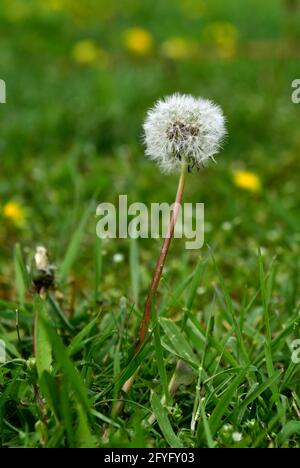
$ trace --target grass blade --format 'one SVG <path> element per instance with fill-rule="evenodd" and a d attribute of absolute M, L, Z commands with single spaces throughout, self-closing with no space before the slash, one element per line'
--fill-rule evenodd
<path fill-rule="evenodd" d="M 29 286 L 30 282 L 26 268 L 23 258 L 20 245 L 16 244 L 14 251 L 15 276 L 16 280 L 16 287 L 18 295 L 20 305 L 24 307 L 26 290 Z"/>
<path fill-rule="evenodd" d="M 157 323 L 157 316 L 156 311 L 154 306 L 152 309 L 152 314 L 154 323 L 155 323 L 153 332 L 154 334 L 154 345 L 156 358 L 156 362 L 158 370 L 165 399 L 167 405 L 171 405 L 172 400 L 169 392 L 168 385 L 168 381 L 167 374 L 164 361 L 163 349 L 161 344 L 160 329 Z"/>
<path fill-rule="evenodd" d="M 201 334 L 203 336 L 203 340 L 207 340 L 210 345 L 222 356 L 224 361 L 233 367 L 239 367 L 239 365 L 234 356 L 227 351 L 222 343 L 214 338 L 212 335 L 208 335 L 206 334 L 206 330 L 204 328 L 194 316 L 190 313 L 188 313 L 188 317 L 189 319 L 198 330 Z"/>
<path fill-rule="evenodd" d="M 300 421 L 296 421 L 292 420 L 288 421 L 279 434 L 278 433 L 277 441 L 280 446 L 288 439 L 294 434 L 296 434 L 300 435 Z"/>
<path fill-rule="evenodd" d="M 159 426 L 166 440 L 170 447 L 175 448 L 182 448 L 183 444 L 174 432 L 167 415 L 165 408 L 163 407 L 159 398 L 154 392 L 152 392 L 151 399 L 151 405 L 155 416 Z"/>
<path fill-rule="evenodd" d="M 191 283 L 188 296 L 186 303 L 186 308 L 190 311 L 192 308 L 197 291 L 200 282 L 205 269 L 206 263 L 204 263 L 202 258 L 200 257 L 199 256 L 198 262 L 195 269 Z"/>
<path fill-rule="evenodd" d="M 45 302 L 38 296 L 35 300 L 34 310 L 36 315 L 35 322 L 35 350 L 37 370 L 40 378 L 44 371 L 51 372 L 52 357 L 52 353 L 51 344 L 48 337 L 45 327 L 45 322 L 47 313 L 46 308 Z"/>
<path fill-rule="evenodd" d="M 223 417 L 226 412 L 235 392 L 243 380 L 248 370 L 248 368 L 240 370 L 236 376 L 228 387 L 223 396 L 219 400 L 217 405 L 213 411 L 208 421 L 210 426 L 212 437 L 215 435 L 220 426 Z"/>
<path fill-rule="evenodd" d="M 102 239 L 96 235 L 95 242 L 95 289 L 94 293 L 95 295 L 94 299 L 96 304 L 99 299 L 100 279 L 101 279 L 102 267 Z"/>
<path fill-rule="evenodd" d="M 191 363 L 194 367 L 198 368 L 199 364 L 198 360 L 193 351 L 189 343 L 180 331 L 176 324 L 172 320 L 164 318 L 159 318 L 159 323 L 163 329 L 170 346 L 180 358 Z"/>
<path fill-rule="evenodd" d="M 90 403 L 88 399 L 86 389 L 77 370 L 74 366 L 60 338 L 52 327 L 48 322 L 44 321 L 44 325 L 49 339 L 51 343 L 53 352 L 55 356 L 57 362 L 60 367 L 63 371 L 65 376 L 77 399 L 85 410 L 87 413 L 90 409 Z"/>
<path fill-rule="evenodd" d="M 138 244 L 137 239 L 131 237 L 130 242 L 130 270 L 131 280 L 132 294 L 134 303 L 138 306 L 139 294 L 139 269 L 138 248 Z"/>
<path fill-rule="evenodd" d="M 282 372 L 280 370 L 276 372 L 271 377 L 267 379 L 263 382 L 255 387 L 245 398 L 240 406 L 239 418 L 241 421 L 244 412 L 248 405 L 254 401 L 259 396 L 276 382 L 279 378 Z"/>
<path fill-rule="evenodd" d="M 78 226 L 73 235 L 70 241 L 65 255 L 62 263 L 59 270 L 59 277 L 62 282 L 66 280 L 75 261 L 79 251 L 79 247 L 89 218 L 91 214 L 94 204 L 92 201 L 83 214 Z"/>

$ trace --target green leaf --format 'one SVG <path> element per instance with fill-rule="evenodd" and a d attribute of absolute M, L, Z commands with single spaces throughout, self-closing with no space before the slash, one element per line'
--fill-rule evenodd
<path fill-rule="evenodd" d="M 277 381 L 279 378 L 282 372 L 280 369 L 279 371 L 275 372 L 271 377 L 267 379 L 263 382 L 255 387 L 246 397 L 243 401 L 240 407 L 239 413 L 240 415 L 239 419 L 241 419 L 244 411 L 245 411 L 246 407 L 256 399 L 260 395 L 266 390 L 273 385 L 273 383 Z"/>
<path fill-rule="evenodd" d="M 159 309 L 160 309 L 160 314 L 161 316 L 165 316 L 168 314 L 169 310 L 175 307 L 181 307 L 183 304 L 181 297 L 193 278 L 193 274 L 190 274 L 188 277 L 181 280 L 179 286 L 176 287 L 170 291 L 169 290 L 169 295 L 163 300 L 161 305 Z"/>
<path fill-rule="evenodd" d="M 4 413 L 5 405 L 8 399 L 13 397 L 14 394 L 16 389 L 20 384 L 19 380 L 19 376 L 21 372 L 21 369 L 18 369 L 15 373 L 12 379 L 8 384 L 4 390 L 4 391 L 0 393 L 0 447 L 4 446 L 3 445 L 4 435 Z"/>
<path fill-rule="evenodd" d="M 300 421 L 292 420 L 287 422 L 287 424 L 286 424 L 278 435 L 277 440 L 278 444 L 281 445 L 293 435 L 296 434 L 300 435 Z"/>
<path fill-rule="evenodd" d="M 70 359 L 64 346 L 60 338 L 50 324 L 44 321 L 44 325 L 49 339 L 51 343 L 53 352 L 55 356 L 57 362 L 63 371 L 66 378 L 76 397 L 78 401 L 87 412 L 90 410 L 90 404 L 89 400 L 87 396 L 87 391 L 81 379 L 80 375 Z"/>
<path fill-rule="evenodd" d="M 88 337 L 91 331 L 97 322 L 98 321 L 98 317 L 96 317 L 87 324 L 73 339 L 69 345 L 68 350 L 68 355 L 71 356 L 73 355 L 82 349 L 86 343 L 86 342 L 85 338 Z"/>
<path fill-rule="evenodd" d="M 26 289 L 29 287 L 30 282 L 26 268 L 23 258 L 20 245 L 16 244 L 14 251 L 15 279 L 16 277 L 16 287 L 20 304 L 22 306 L 24 306 Z"/>
<path fill-rule="evenodd" d="M 70 383 L 68 377 L 64 376 L 61 380 L 60 389 L 60 398 L 61 404 L 60 404 L 62 416 L 63 423 L 65 430 L 68 439 L 69 447 L 75 448 L 76 446 L 74 429 L 72 413 L 73 412 L 72 401 L 70 401 Z"/>
<path fill-rule="evenodd" d="M 79 247 L 89 218 L 91 214 L 92 210 L 94 206 L 94 201 L 90 203 L 90 204 L 85 211 L 70 241 L 64 258 L 59 270 L 59 275 L 61 282 L 65 281 L 68 276 L 73 265 L 79 252 Z"/>
<path fill-rule="evenodd" d="M 59 398 L 55 381 L 51 374 L 50 374 L 46 371 L 44 371 L 40 379 L 40 383 L 41 391 L 47 402 L 47 403 L 51 409 L 54 413 L 58 420 L 60 415 Z"/>
<path fill-rule="evenodd" d="M 85 412 L 84 412 L 82 407 L 79 405 L 77 405 L 78 422 L 76 434 L 76 438 L 77 442 L 76 447 L 81 448 L 95 448 L 96 446 L 96 441 L 90 430 L 88 422 L 88 419 Z"/>
<path fill-rule="evenodd" d="M 215 339 L 211 334 L 207 334 L 205 329 L 196 318 L 193 314 L 189 313 L 188 312 L 188 317 L 189 319 L 198 330 L 203 337 L 203 340 L 207 341 L 209 344 L 211 346 L 222 356 L 224 361 L 233 367 L 239 367 L 238 363 L 232 354 L 227 351 L 224 344 L 221 342 Z"/>
<path fill-rule="evenodd" d="M 96 235 L 95 244 L 95 302 L 96 304 L 99 298 L 100 281 L 102 269 L 102 239 Z"/>
<path fill-rule="evenodd" d="M 35 319 L 35 350 L 37 370 L 39 377 L 41 377 L 44 371 L 51 372 L 52 354 L 51 344 L 45 328 L 45 322 L 47 314 L 46 306 L 44 300 L 39 297 L 36 297 L 34 305 Z"/>
<path fill-rule="evenodd" d="M 226 390 L 223 395 L 218 401 L 217 405 L 213 411 L 208 421 L 210 427 L 212 438 L 215 435 L 221 423 L 222 418 L 226 412 L 231 401 L 237 389 L 243 380 L 248 370 L 248 368 L 239 371 L 238 373 Z"/>
<path fill-rule="evenodd" d="M 224 312 L 228 320 L 233 326 L 237 338 L 238 348 L 238 358 L 241 353 L 242 361 L 242 365 L 250 365 L 250 360 L 248 355 L 246 349 L 244 342 L 242 333 L 238 322 L 236 318 L 234 307 L 231 297 L 227 288 L 222 274 L 212 253 L 211 254 L 212 259 L 217 272 L 222 291 L 223 296 L 225 300 Z M 217 293 L 219 289 L 215 288 Z"/>
<path fill-rule="evenodd" d="M 138 246 L 137 239 L 131 237 L 130 242 L 130 271 L 131 279 L 132 291 L 133 301 L 134 301 L 136 305 L 138 305 L 139 295 L 139 269 L 138 250 Z"/>
<path fill-rule="evenodd" d="M 186 303 L 186 308 L 190 311 L 192 308 L 197 291 L 197 289 L 201 280 L 206 264 L 201 257 L 199 257 L 198 262 L 195 269 L 191 283 L 188 296 Z"/>
<path fill-rule="evenodd" d="M 267 371 L 270 379 L 275 373 L 272 352 L 272 338 L 270 320 L 270 316 L 269 305 L 271 297 L 272 289 L 274 283 L 275 273 L 276 271 L 273 263 L 268 277 L 265 273 L 263 259 L 259 248 L 258 254 L 258 258 L 259 274 L 261 294 L 263 303 L 264 316 L 264 320 L 266 339 L 264 347 Z M 279 389 L 275 380 L 271 385 L 271 389 L 273 396 L 275 402 L 276 402 L 278 410 L 279 411 L 281 405 L 279 395 Z"/>
<path fill-rule="evenodd" d="M 167 415 L 166 411 L 161 402 L 158 396 L 152 391 L 151 400 L 151 405 L 155 416 L 159 426 L 166 440 L 170 447 L 175 448 L 182 448 L 183 444 L 174 432 Z"/>
<path fill-rule="evenodd" d="M 61 323 L 63 325 L 67 328 L 72 332 L 74 331 L 74 328 L 64 313 L 61 309 L 59 305 L 55 300 L 51 294 L 48 294 L 47 301 L 49 304 L 51 311 L 52 313 L 53 311 L 53 316 L 57 317 Z"/>
<path fill-rule="evenodd" d="M 213 440 L 212 434 L 210 428 L 205 411 L 203 398 L 199 403 L 201 415 L 203 421 L 204 431 L 208 447 L 210 448 L 214 448 L 216 444 L 215 443 Z"/>
<path fill-rule="evenodd" d="M 163 329 L 169 343 L 170 347 L 173 351 L 178 356 L 185 361 L 187 361 L 193 365 L 194 367 L 198 368 L 199 364 L 198 360 L 193 351 L 190 345 L 179 329 L 173 321 L 169 319 L 165 318 L 159 318 L 159 323 Z"/>
<path fill-rule="evenodd" d="M 115 384 L 115 393 L 119 393 L 121 389 L 124 384 L 136 371 L 141 363 L 146 357 L 149 353 L 149 345 L 148 347 L 146 343 L 138 353 L 134 355 L 127 365 L 123 371 L 122 371 L 120 376 Z"/>
<path fill-rule="evenodd" d="M 152 309 L 153 322 L 155 323 L 153 332 L 154 334 L 154 344 L 156 359 L 156 363 L 158 370 L 163 391 L 167 405 L 171 405 L 171 397 L 168 388 L 168 381 L 166 369 L 164 360 L 163 349 L 161 343 L 160 328 L 157 323 L 157 314 L 154 306 Z"/>

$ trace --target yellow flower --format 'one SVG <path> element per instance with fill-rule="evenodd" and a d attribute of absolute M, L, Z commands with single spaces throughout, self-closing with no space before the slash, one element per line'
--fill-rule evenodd
<path fill-rule="evenodd" d="M 152 52 L 154 43 L 152 35 L 147 31 L 139 27 L 134 27 L 126 30 L 123 35 L 123 41 L 124 45 L 130 53 L 140 56 L 144 56 L 148 55 Z"/>
<path fill-rule="evenodd" d="M 259 192 L 261 189 L 261 181 L 257 174 L 254 173 L 249 171 L 240 170 L 236 170 L 233 174 L 233 180 L 235 185 L 240 188 L 254 192 Z"/>
<path fill-rule="evenodd" d="M 98 46 L 91 40 L 85 39 L 87 40 L 82 40 L 76 43 L 72 51 L 72 56 L 75 62 L 82 65 L 100 65 L 104 66 L 107 65 L 108 58 L 107 53 Z"/>
<path fill-rule="evenodd" d="M 232 58 L 235 54 L 237 49 L 238 39 L 239 34 L 237 28 L 232 24 L 228 22 L 215 22 L 208 25 L 204 28 L 203 33 L 204 39 L 210 42 L 214 45 L 219 56 L 223 58 Z"/>
<path fill-rule="evenodd" d="M 204 2 L 204 0 L 181 0 L 180 5 L 181 10 L 185 16 L 194 20 L 195 18 L 200 17 L 202 16 L 205 11 L 206 6 Z"/>
<path fill-rule="evenodd" d="M 65 6 L 66 6 L 64 0 L 42 0 L 42 6 L 48 8 L 49 10 L 56 11 L 60 11 L 64 10 Z"/>
<path fill-rule="evenodd" d="M 21 227 L 25 224 L 25 221 L 26 217 L 24 208 L 18 203 L 13 201 L 9 201 L 11 202 L 6 203 L 3 208 L 3 215 L 8 219 L 18 226 Z"/>
<path fill-rule="evenodd" d="M 47 13 L 47 12 L 51 11 L 55 13 L 63 12 L 71 18 L 73 24 L 82 26 L 86 25 L 97 18 L 98 21 L 111 19 L 115 12 L 118 6 L 116 1 L 105 2 L 104 0 L 86 0 L 82 1 L 70 0 L 34 0 L 39 2 L 41 9 Z M 20 0 L 24 2 L 26 0 Z M 13 0 L 6 0 L 11 1 Z"/>
<path fill-rule="evenodd" d="M 32 6 L 21 0 L 6 0 L 2 0 L 3 4 L 2 6 L 4 11 L 4 15 L 12 22 L 21 22 L 26 20 L 32 13 Z"/>
<path fill-rule="evenodd" d="M 197 43 L 186 38 L 182 37 L 171 37 L 162 43 L 161 48 L 162 53 L 165 57 L 170 58 L 176 60 L 182 60 L 190 58 L 196 55 L 198 50 Z"/>

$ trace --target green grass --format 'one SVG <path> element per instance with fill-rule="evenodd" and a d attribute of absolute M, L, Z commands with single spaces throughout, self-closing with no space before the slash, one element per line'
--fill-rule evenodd
<path fill-rule="evenodd" d="M 1 119 L 0 232 L 0 337 L 6 344 L 7 360 L 0 364 L 0 445 L 9 447 L 300 447 L 300 364 L 291 362 L 291 342 L 299 336 L 299 221 L 299 107 L 291 102 L 291 82 L 299 75 L 299 9 L 292 13 L 284 0 L 244 0 L 242 9 L 238 0 L 210 0 L 199 10 L 200 1 L 168 0 L 161 2 L 128 0 L 107 2 L 88 0 L 88 8 L 73 7 L 77 2 L 62 0 L 62 10 L 52 10 L 42 0 L 5 0 L 0 13 L 1 33 L 0 79 L 6 79 L 7 103 L 0 106 Z M 142 123 L 148 108 L 159 97 L 176 91 L 209 97 L 221 104 L 226 114 L 229 134 L 217 164 L 188 175 L 184 199 L 189 202 L 205 202 L 205 246 L 199 251 L 186 251 L 183 240 L 173 240 L 151 324 L 151 333 L 138 355 L 132 354 L 148 288 L 159 251 L 161 239 L 99 240 L 95 233 L 95 206 L 102 201 L 117 203 L 119 194 L 128 194 L 128 202 L 173 202 L 177 177 L 164 175 L 143 156 Z M 55 271 L 55 287 L 41 298 L 31 285 L 34 275 L 33 258 L 37 245 L 46 245 Z M 237 49 L 231 57 L 220 56 L 216 47 L 207 42 L 206 28 L 214 22 L 229 22 L 238 32 Z M 135 25 L 149 30 L 155 42 L 150 56 L 135 57 L 123 46 L 123 31 Z M 73 46 L 82 39 L 91 39 L 110 56 L 107 65 L 79 65 L 72 59 Z M 174 35 L 197 42 L 199 49 L 197 57 L 173 60 L 163 55 L 162 43 Z M 255 172 L 261 180 L 262 191 L 255 193 L 240 189 L 233 183 L 232 170 L 240 167 Z M 25 225 L 17 225 L 5 216 L 3 208 L 8 201 L 16 201 L 25 209 Z M 135 383 L 125 399 L 124 413 L 115 418 L 113 409 L 125 381 L 136 373 Z M 122 255 L 120 264 L 114 261 L 115 253 Z"/>

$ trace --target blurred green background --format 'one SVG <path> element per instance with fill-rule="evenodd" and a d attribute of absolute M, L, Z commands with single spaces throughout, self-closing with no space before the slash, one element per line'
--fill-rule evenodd
<path fill-rule="evenodd" d="M 177 182 L 175 175 L 163 175 L 152 162 L 145 160 L 142 139 L 142 124 L 147 110 L 158 98 L 175 92 L 190 93 L 212 99 L 223 107 L 227 119 L 228 137 L 217 163 L 189 176 L 185 197 L 186 202 L 205 202 L 206 242 L 213 246 L 236 296 L 246 283 L 255 283 L 257 246 L 261 245 L 267 258 L 279 257 L 279 297 L 281 288 L 288 288 L 298 266 L 300 236 L 299 231 L 299 159 L 300 145 L 299 120 L 300 106 L 291 102 L 291 82 L 300 76 L 300 6 L 298 0 L 206 0 L 84 0 L 1 0 L 0 13 L 1 28 L 0 78 L 5 80 L 7 88 L 7 103 L 0 106 L 1 123 L 0 138 L 0 243 L 1 247 L 0 296 L 6 299 L 14 298 L 12 249 L 15 243 L 20 242 L 29 257 L 39 243 L 46 245 L 55 264 L 59 265 L 71 236 L 90 200 L 97 191 L 96 202 L 117 201 L 118 194 L 128 194 L 129 201 L 172 202 Z M 129 294 L 128 268 L 129 240 L 110 241 L 103 246 L 104 260 L 102 287 L 104 295 L 115 297 Z M 85 289 L 92 275 L 96 220 L 92 214 L 73 274 Z M 140 242 L 141 284 L 146 289 L 160 244 L 160 240 L 144 240 Z M 171 277 L 195 261 L 199 252 L 184 252 L 184 241 L 175 240 L 168 265 Z"/>

